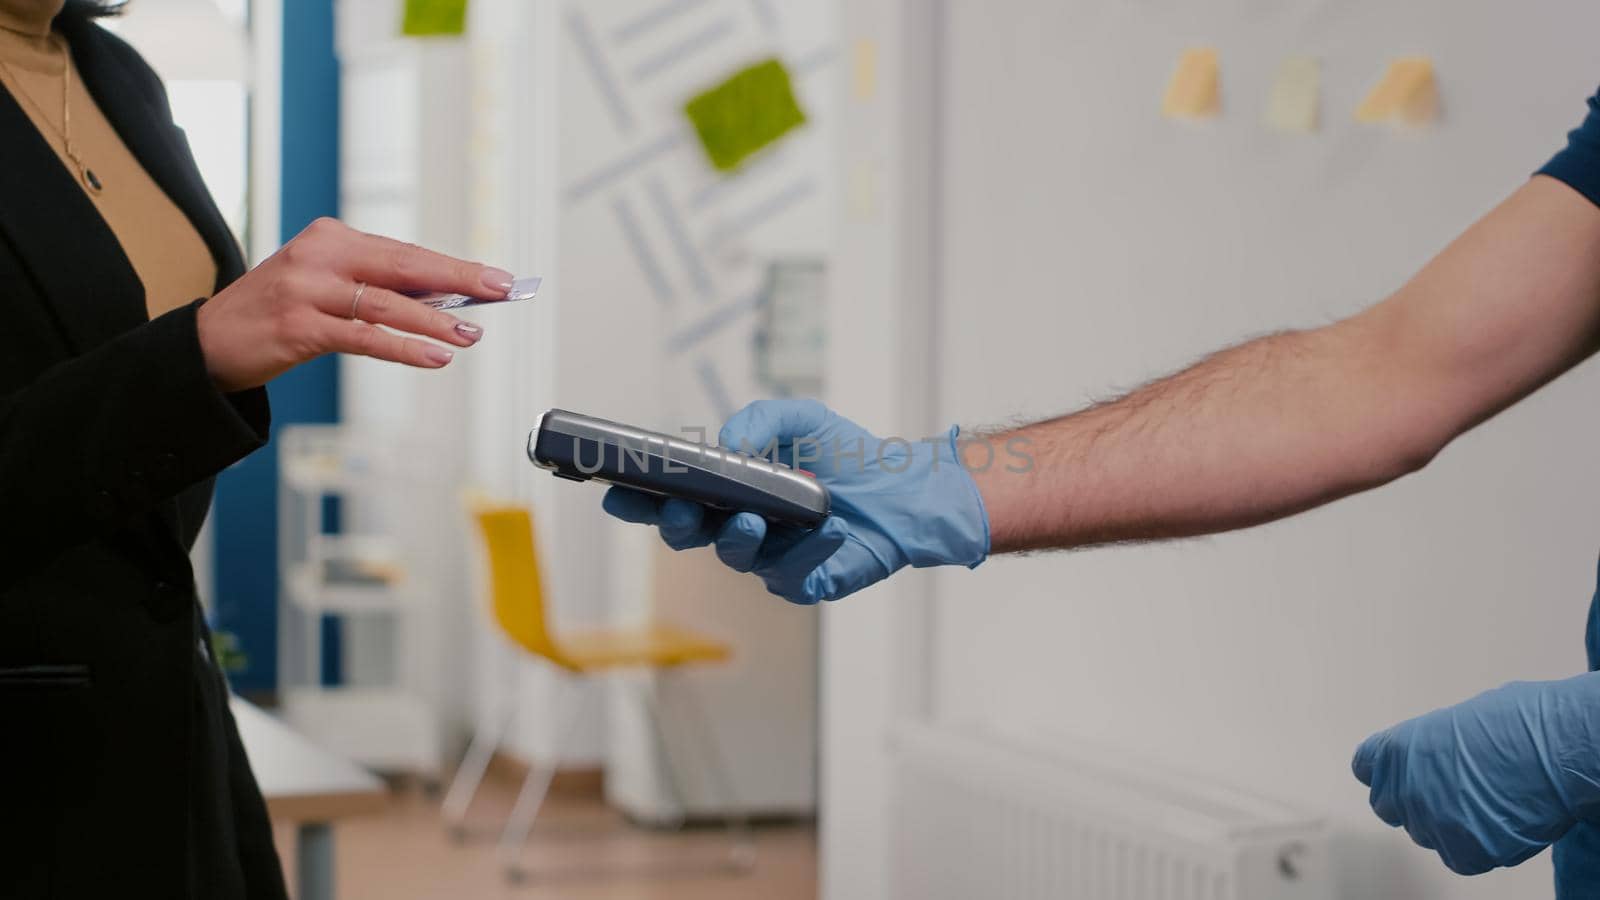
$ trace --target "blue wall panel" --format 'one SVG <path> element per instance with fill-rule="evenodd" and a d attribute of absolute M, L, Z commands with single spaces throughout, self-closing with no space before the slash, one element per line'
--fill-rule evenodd
<path fill-rule="evenodd" d="M 275 441 L 219 476 L 213 524 L 216 539 L 214 561 L 217 626 L 236 634 L 249 665 L 231 677 L 239 691 L 271 691 L 277 686 L 277 457 Z M 281 197 L 254 200 L 280 203 L 281 239 L 286 242 L 317 216 L 338 216 L 339 104 L 339 70 L 334 51 L 333 0 L 283 0 Z M 293 370 L 269 384 L 274 432 L 287 424 L 337 422 L 338 362 L 331 356 Z M 331 633 L 330 651 L 337 655 L 337 633 Z"/>

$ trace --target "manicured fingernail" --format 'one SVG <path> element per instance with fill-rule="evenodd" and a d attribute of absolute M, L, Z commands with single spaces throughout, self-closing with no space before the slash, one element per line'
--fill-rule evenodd
<path fill-rule="evenodd" d="M 456 333 L 466 340 L 475 343 L 483 336 L 483 330 L 481 327 L 471 323 L 462 321 L 455 324 L 454 329 Z"/>
<path fill-rule="evenodd" d="M 489 289 L 499 291 L 502 295 L 510 292 L 514 282 L 513 274 L 500 269 L 490 267 L 485 269 L 481 276 L 482 283 Z"/>
<path fill-rule="evenodd" d="M 440 366 L 447 364 L 453 359 L 454 353 L 451 351 L 441 347 L 429 347 L 426 351 L 426 356 L 429 361 Z"/>

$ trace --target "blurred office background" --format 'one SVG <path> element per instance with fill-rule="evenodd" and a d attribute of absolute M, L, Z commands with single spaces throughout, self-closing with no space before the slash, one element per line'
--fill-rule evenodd
<path fill-rule="evenodd" d="M 1599 522 L 1580 490 L 1600 427 L 1579 414 L 1600 386 L 1585 367 L 1456 445 L 1420 476 L 1292 521 L 1208 541 L 990 562 L 975 571 L 915 572 L 823 610 L 791 607 L 721 569 L 709 551 L 669 555 L 652 533 L 604 518 L 598 489 L 558 482 L 527 464 L 523 443 L 539 412 L 556 406 L 671 432 L 706 429 L 756 397 L 814 393 L 877 432 L 909 435 L 1051 415 L 1170 370 L 1247 334 L 1328 321 L 1379 299 L 1556 150 L 1599 78 L 1590 45 L 1600 11 L 1572 0 L 1520 4 L 1106 0 L 471 0 L 457 28 L 450 4 L 394 0 L 135 0 L 115 27 L 152 59 L 221 208 L 257 261 L 318 215 L 545 279 L 538 300 L 471 313 L 488 337 L 441 374 L 332 359 L 273 384 L 275 445 L 224 474 L 197 568 L 239 692 L 330 752 L 395 779 L 386 807 L 338 825 L 340 896 L 621 896 L 1227 898 L 1484 898 L 1549 894 L 1549 859 L 1466 880 L 1374 818 L 1349 770 L 1350 751 L 1371 731 L 1508 680 L 1563 677 L 1583 669 L 1581 634 Z M 546 612 L 558 632 L 670 622 L 731 649 L 730 660 L 669 676 L 650 666 L 580 684 L 507 638 L 490 615 L 484 546 L 462 492 L 531 510 Z M 753 63 L 779 61 L 806 120 L 729 173 L 714 167 L 684 111 L 685 102 Z M 595 827 L 531 832 L 517 884 L 494 841 L 527 766 L 560 758 L 557 807 Z M 1432 60 L 1438 115 L 1404 128 L 1352 122 L 1352 112 L 1395 57 Z M 1198 46 L 1219 51 L 1220 108 L 1195 122 L 1163 118 L 1160 101 L 1182 53 Z M 470 737 L 517 712 L 462 830 L 449 830 L 439 806 Z M 1269 93 L 1286 57 L 1316 59 L 1314 128 L 1291 134 L 1262 124 Z M 754 867 L 665 872 L 654 864 L 720 858 L 723 820 L 756 818 Z M 731 792 L 700 776 L 706 737 L 726 759 Z M 571 858 L 595 871 L 541 878 Z"/>

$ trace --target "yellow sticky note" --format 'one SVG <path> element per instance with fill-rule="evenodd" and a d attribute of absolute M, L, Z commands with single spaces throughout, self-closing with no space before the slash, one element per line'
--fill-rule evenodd
<path fill-rule="evenodd" d="M 1424 57 L 1395 59 L 1389 65 L 1382 79 L 1371 91 L 1355 112 L 1356 121 L 1366 123 L 1399 122 L 1416 125 L 1432 121 L 1437 116 L 1438 98 L 1437 85 L 1431 60 Z"/>
<path fill-rule="evenodd" d="M 1169 118 L 1209 118 L 1220 114 L 1220 81 L 1218 55 L 1214 48 L 1192 48 L 1184 52 L 1170 81 L 1163 101 L 1162 114 Z"/>
<path fill-rule="evenodd" d="M 807 118 L 794 93 L 791 74 L 781 60 L 772 58 L 750 65 L 692 98 L 685 104 L 684 109 L 713 167 L 721 172 L 731 172 L 748 158 L 806 123 Z"/>
<path fill-rule="evenodd" d="M 860 102 L 869 102 L 875 98 L 877 87 L 877 47 L 875 42 L 869 39 L 861 39 L 855 43 L 853 53 L 853 72 L 852 83 L 854 99 Z"/>
<path fill-rule="evenodd" d="M 1285 59 L 1280 66 L 1270 92 L 1264 116 L 1264 125 L 1273 130 L 1289 133 L 1310 133 L 1317 130 L 1319 116 L 1320 70 L 1318 61 L 1313 57 L 1298 56 Z"/>
<path fill-rule="evenodd" d="M 403 35 L 420 36 L 461 35 L 465 30 L 467 10 L 467 0 L 406 0 L 401 29 Z"/>
<path fill-rule="evenodd" d="M 849 169 L 847 191 L 851 220 L 861 222 L 869 222 L 877 220 L 878 172 L 876 164 L 869 160 L 861 160 L 854 163 Z"/>

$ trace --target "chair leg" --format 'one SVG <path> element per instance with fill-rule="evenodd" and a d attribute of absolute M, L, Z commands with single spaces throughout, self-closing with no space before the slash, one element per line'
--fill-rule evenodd
<path fill-rule="evenodd" d="M 638 682 L 638 695 L 660 749 L 660 772 L 668 788 L 675 810 L 675 816 L 664 824 L 673 829 L 682 828 L 689 813 L 686 793 L 680 778 L 680 769 L 675 763 L 670 741 L 666 732 L 665 723 L 655 686 L 647 680 Z"/>
<path fill-rule="evenodd" d="M 704 759 L 720 799 L 728 808 L 726 823 L 730 844 L 729 863 L 738 872 L 748 872 L 754 869 L 756 855 L 755 844 L 748 816 L 740 803 L 736 787 L 698 694 L 689 683 L 673 674 L 668 676 L 678 688 L 679 698 L 695 735 L 695 742 Z"/>
<path fill-rule="evenodd" d="M 486 727 L 481 727 L 476 731 L 465 755 L 452 780 L 441 807 L 444 820 L 453 838 L 460 842 L 466 838 L 465 818 L 491 760 L 516 718 L 518 704 L 514 690 L 501 709 L 495 713 Z"/>
<path fill-rule="evenodd" d="M 554 703 L 556 715 L 552 719 L 559 724 L 555 742 L 547 759 L 535 761 L 531 766 L 518 794 L 515 804 L 502 834 L 499 850 L 508 880 L 515 883 L 525 880 L 527 873 L 519 863 L 520 854 L 543 803 L 568 741 L 581 720 L 582 700 L 568 676 L 562 676 L 558 684 Z"/>

